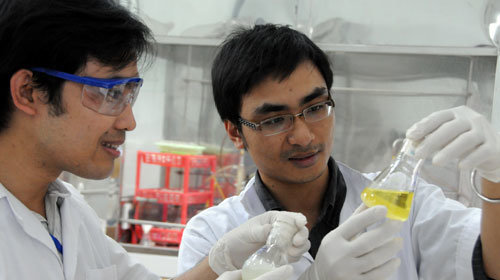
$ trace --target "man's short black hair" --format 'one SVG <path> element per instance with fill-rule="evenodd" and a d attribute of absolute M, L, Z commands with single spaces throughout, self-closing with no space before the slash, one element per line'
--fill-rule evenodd
<path fill-rule="evenodd" d="M 21 69 L 29 69 L 33 67 L 43 67 L 74 74 L 83 70 L 89 60 L 95 60 L 100 63 L 118 70 L 141 58 L 143 54 L 153 53 L 153 37 L 149 28 L 127 10 L 112 0 L 0 0 L 0 126 L 0 132 L 7 128 L 14 108 L 10 94 L 10 79 L 14 73 Z M 64 112 L 61 102 L 61 86 L 64 80 L 48 76 L 41 73 L 34 72 L 33 80 L 36 87 L 45 91 L 47 95 L 46 100 L 51 107 L 51 112 L 58 115 Z"/>
<path fill-rule="evenodd" d="M 267 24 L 263 25 L 257 25 L 252 28 L 240 28 L 230 34 L 221 47 L 214 61 L 211 73 L 214 99 L 217 109 L 222 120 L 228 120 L 240 127 L 238 123 L 242 97 L 266 78 L 271 78 L 281 81 L 290 76 L 300 63 L 310 61 L 319 70 L 325 81 L 328 90 L 330 89 L 333 81 L 333 75 L 328 56 L 304 34 L 285 26 Z"/>

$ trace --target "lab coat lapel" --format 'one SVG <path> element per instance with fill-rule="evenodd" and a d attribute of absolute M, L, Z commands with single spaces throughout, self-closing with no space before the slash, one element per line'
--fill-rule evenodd
<path fill-rule="evenodd" d="M 255 177 L 252 177 L 247 184 L 245 188 L 241 194 L 240 193 L 241 201 L 241 202 L 249 216 L 249 218 L 262 214 L 266 212 L 264 207 L 257 194 L 254 185 L 255 181 Z"/>
<path fill-rule="evenodd" d="M 70 196 L 71 197 L 66 198 L 60 209 L 62 225 L 63 253 L 65 279 L 75 279 L 76 266 L 78 261 L 79 231 L 80 233 L 79 227 L 80 228 L 82 222 L 80 219 L 81 216 L 73 205 L 78 204 L 74 201 L 74 198 Z"/>
<path fill-rule="evenodd" d="M 52 240 L 50 236 L 47 231 L 41 223 L 29 209 L 13 195 L 0 183 L 0 199 L 5 198 L 11 209 L 16 220 L 26 233 L 34 239 L 37 240 L 43 244 L 58 258 L 58 253 Z"/>
<path fill-rule="evenodd" d="M 346 184 L 346 197 L 340 215 L 339 224 L 341 224 L 349 218 L 358 206 L 360 206 L 362 202 L 358 190 L 361 189 L 361 190 L 368 186 L 371 182 L 370 178 L 365 177 L 365 175 L 339 162 L 337 162 L 339 169 L 343 176 Z M 374 177 L 377 174 L 373 174 Z"/>

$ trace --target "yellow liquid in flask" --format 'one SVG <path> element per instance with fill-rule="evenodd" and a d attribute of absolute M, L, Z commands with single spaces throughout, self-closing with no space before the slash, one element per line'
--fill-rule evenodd
<path fill-rule="evenodd" d="M 377 205 L 382 205 L 386 206 L 388 210 L 387 217 L 391 219 L 403 221 L 407 220 L 410 212 L 414 193 L 413 192 L 405 191 L 390 190 L 370 188 L 365 188 L 361 195 L 362 201 L 369 207 Z"/>

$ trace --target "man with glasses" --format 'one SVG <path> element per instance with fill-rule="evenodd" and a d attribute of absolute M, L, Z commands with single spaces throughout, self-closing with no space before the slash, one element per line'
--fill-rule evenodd
<path fill-rule="evenodd" d="M 72 186 L 57 179 L 63 170 L 88 179 L 103 179 L 111 173 L 114 160 L 121 155 L 120 146 L 124 143 L 126 131 L 134 130 L 136 124 L 132 108 L 143 81 L 139 76 L 137 63 L 142 58 L 149 62 L 153 39 L 149 29 L 128 11 L 111 0 L 0 0 L 0 118 L 0 280 L 13 279 L 158 279 L 158 277 L 130 258 L 121 246 L 102 232 L 98 217 Z M 269 212 L 249 221 L 225 236 L 237 248 L 247 247 L 251 250 L 263 245 L 274 220 L 286 216 L 299 223 L 289 233 L 291 239 L 300 234 L 300 252 L 306 251 L 308 247 L 304 216 L 295 213 Z M 292 272 L 291 268 L 284 267 L 281 271 L 273 272 L 260 280 L 284 277 Z M 178 279 L 205 279 L 195 269 Z M 241 279 L 237 271 L 223 275 L 225 280 Z M 232 256 L 225 254 L 218 258 Z"/>
<path fill-rule="evenodd" d="M 179 254 L 178 271 L 182 272 L 196 265 L 196 269 L 205 269 L 208 280 L 227 270 L 239 269 L 248 256 L 242 252 L 238 257 L 224 263 L 210 261 L 224 239 L 223 234 L 254 216 L 271 210 L 301 212 L 307 219 L 311 248 L 298 260 L 292 260 L 296 279 L 312 280 L 363 279 L 483 279 L 500 276 L 500 225 L 495 219 L 500 213 L 500 205 L 491 203 L 500 199 L 500 137 L 480 115 L 465 107 L 454 108 L 431 115 L 410 129 L 407 137 L 419 142 L 417 154 L 423 158 L 437 153 L 433 161 L 444 163 L 456 159 L 461 160 L 461 167 L 478 168 L 483 178 L 483 195 L 490 197 L 483 210 L 467 208 L 453 200 L 446 199 L 438 187 L 422 182 L 415 196 L 409 219 L 403 223 L 385 218 L 387 209 L 381 205 L 367 209 L 362 205 L 360 193 L 372 180 L 375 174 L 362 174 L 331 158 L 334 135 L 334 93 L 330 91 L 333 76 L 328 57 L 307 36 L 287 27 L 267 24 L 237 30 L 229 36 L 219 50 L 212 67 L 212 81 L 214 100 L 228 135 L 236 147 L 247 151 L 257 167 L 257 171 L 240 195 L 226 199 L 221 204 L 201 212 L 189 221 L 184 232 Z"/>

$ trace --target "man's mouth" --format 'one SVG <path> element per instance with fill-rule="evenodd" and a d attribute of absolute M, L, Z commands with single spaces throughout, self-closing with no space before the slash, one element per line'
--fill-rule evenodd
<path fill-rule="evenodd" d="M 315 152 L 311 152 L 296 154 L 293 155 L 288 158 L 288 161 L 296 167 L 299 168 L 308 168 L 314 165 L 318 162 L 319 156 L 320 151 L 313 151 Z"/>
<path fill-rule="evenodd" d="M 102 141 L 101 144 L 113 157 L 118 157 L 122 155 L 123 149 L 121 145 L 125 142 L 121 140 L 119 141 Z"/>
<path fill-rule="evenodd" d="M 112 144 L 107 142 L 103 142 L 100 144 L 104 146 L 104 147 L 116 150 L 118 149 L 120 145 L 118 144 Z"/>
<path fill-rule="evenodd" d="M 289 160 L 305 160 L 310 158 L 316 155 L 319 152 L 313 152 L 305 154 L 294 155 L 290 157 L 289 156 Z"/>

